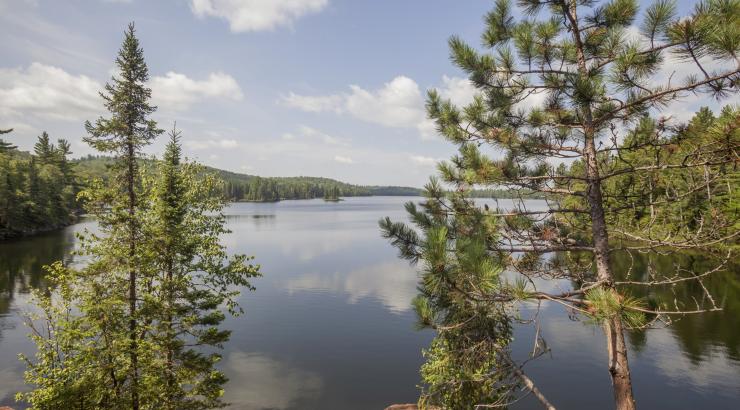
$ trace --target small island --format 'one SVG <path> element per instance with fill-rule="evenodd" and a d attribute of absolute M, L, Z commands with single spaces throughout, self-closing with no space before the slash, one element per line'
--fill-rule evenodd
<path fill-rule="evenodd" d="M 335 186 L 331 186 L 327 188 L 326 188 L 324 192 L 324 195 L 323 200 L 326 202 L 339 202 L 344 200 L 340 198 L 341 193 L 339 189 Z"/>

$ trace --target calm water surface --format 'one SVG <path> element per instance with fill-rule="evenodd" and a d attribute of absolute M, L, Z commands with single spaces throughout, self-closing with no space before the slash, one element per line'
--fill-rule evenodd
<path fill-rule="evenodd" d="M 380 409 L 391 403 L 413 402 L 417 399 L 418 369 L 422 362 L 421 351 L 432 339 L 433 333 L 415 331 L 410 302 L 416 291 L 415 269 L 396 257 L 396 251 L 381 238 L 376 221 L 383 216 L 405 221 L 402 203 L 413 198 L 373 197 L 328 203 L 318 200 L 234 204 L 227 209 L 229 228 L 234 232 L 223 239 L 231 252 L 255 255 L 265 276 L 254 281 L 258 290 L 241 296 L 247 314 L 225 321 L 234 334 L 225 349 L 222 367 L 230 378 L 226 397 L 234 409 Z M 728 310 L 683 320 L 670 328 L 630 334 L 630 357 L 637 401 L 641 408 L 706 409 L 737 408 L 740 397 L 740 273 L 732 272 L 717 277 L 708 284 Z M 603 336 L 599 328 L 572 320 L 557 306 L 544 306 L 542 332 L 553 352 L 527 365 L 526 370 L 544 392 L 559 408 L 612 408 Z M 20 316 L 28 309 L 28 290 L 45 285 L 42 266 L 60 258 L 73 262 L 69 255 L 75 244 L 74 232 L 95 226 L 88 220 L 59 232 L 0 244 L 0 404 L 14 405 L 12 395 L 22 387 L 22 366 L 16 354 L 33 352 Z M 516 356 L 524 358 L 531 347 L 533 328 L 518 328 L 513 349 Z M 513 406 L 520 409 L 540 408 L 527 398 Z M 656 259 L 652 263 L 668 267 L 675 261 Z M 681 262 L 700 265 L 704 262 L 686 257 Z M 689 287 L 678 290 L 692 296 L 698 291 Z"/>

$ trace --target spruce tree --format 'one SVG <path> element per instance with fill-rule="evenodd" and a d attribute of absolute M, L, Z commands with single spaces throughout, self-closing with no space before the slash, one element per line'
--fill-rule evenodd
<path fill-rule="evenodd" d="M 467 107 L 456 107 L 434 90 L 429 91 L 427 109 L 440 134 L 459 146 L 459 155 L 438 166 L 443 181 L 459 191 L 474 188 L 509 188 L 521 192 L 514 209 L 483 209 L 487 217 L 496 218 L 499 232 L 488 247 L 489 257 L 502 258 L 524 280 L 485 291 L 462 292 L 468 298 L 508 304 L 513 310 L 517 302 L 551 300 L 603 326 L 607 342 L 607 368 L 613 384 L 617 409 L 635 408 L 624 333 L 626 328 L 647 327 L 673 317 L 720 309 L 709 293 L 701 306 L 689 306 L 693 301 L 657 302 L 630 297 L 629 287 L 666 288 L 680 281 L 695 281 L 697 285 L 731 256 L 727 254 L 715 269 L 683 277 L 672 271 L 619 280 L 609 264 L 614 252 L 648 252 L 722 245 L 738 235 L 736 219 L 716 218 L 723 210 L 712 200 L 698 212 L 671 225 L 660 226 L 675 210 L 670 204 L 702 188 L 711 197 L 726 170 L 737 166 L 737 117 L 712 131 L 707 144 L 678 137 L 682 127 L 659 113 L 688 94 L 707 95 L 719 99 L 737 95 L 740 67 L 740 2 L 733 0 L 700 0 L 688 17 L 677 19 L 673 1 L 658 0 L 646 9 L 643 20 L 634 26 L 638 11 L 637 1 L 519 0 L 523 18 L 514 19 L 509 0 L 497 0 L 494 9 L 486 15 L 482 44 L 491 51 L 482 52 L 454 36 L 449 41 L 452 62 L 466 72 L 479 93 Z M 408 252 L 419 252 L 420 240 L 403 227 L 386 221 L 382 225 L 387 235 Z M 539 291 L 534 280 L 571 280 L 574 289 L 558 294 Z M 688 64 L 689 71 L 661 78 L 658 71 L 668 65 L 668 58 Z M 547 195 L 547 210 L 529 209 L 524 199 L 531 192 Z M 667 177 L 685 175 L 685 185 L 672 184 L 670 195 L 662 193 Z M 637 225 L 627 215 L 636 211 L 656 215 Z M 466 228 L 447 231 L 447 240 L 455 242 Z M 665 155 L 679 150 L 684 155 Z M 652 157 L 629 154 L 650 153 Z M 704 178 L 694 178 L 700 170 Z"/>
<path fill-rule="evenodd" d="M 98 215 L 100 225 L 109 236 L 114 253 L 124 252 L 126 256 L 110 258 L 107 267 L 114 276 L 124 272 L 127 276 L 128 321 L 129 343 L 127 349 L 130 362 L 130 373 L 127 378 L 131 385 L 130 391 L 131 409 L 139 409 L 139 344 L 140 332 L 137 311 L 139 302 L 138 289 L 140 271 L 143 261 L 138 248 L 142 240 L 141 231 L 141 215 L 143 204 L 139 202 L 140 180 L 138 161 L 142 148 L 150 144 L 164 130 L 158 129 L 155 121 L 148 118 L 157 108 L 150 105 L 151 91 L 146 85 L 149 75 L 143 52 L 135 33 L 135 28 L 132 22 L 126 30 L 124 40 L 115 63 L 120 72 L 105 87 L 105 92 L 101 93 L 111 118 L 100 118 L 93 124 L 88 121 L 85 126 L 89 136 L 84 140 L 100 152 L 113 154 L 117 159 L 115 166 L 116 177 L 112 179 L 111 191 L 98 198 L 104 208 L 110 208 L 110 212 L 101 209 Z M 116 249 L 122 246 L 127 249 Z"/>
<path fill-rule="evenodd" d="M 52 229 L 69 224 L 74 218 L 74 214 L 77 210 L 73 177 L 67 159 L 68 152 L 61 152 L 49 143 L 48 135 L 44 132 L 35 146 L 38 156 L 18 151 L 14 145 L 0 141 L 0 239 L 35 233 Z"/>
<path fill-rule="evenodd" d="M 34 152 L 37 157 L 42 164 L 47 164 L 52 162 L 54 155 L 56 150 L 54 146 L 50 141 L 49 134 L 45 131 L 43 131 L 34 146 Z"/>
<path fill-rule="evenodd" d="M 221 195 L 223 182 L 199 165 L 182 161 L 178 132 L 173 129 L 162 161 L 157 170 L 158 177 L 153 183 L 151 198 L 152 206 L 148 216 L 147 230 L 148 246 L 155 256 L 153 261 L 157 276 L 154 282 L 152 296 L 144 307 L 145 313 L 152 321 L 153 346 L 161 353 L 161 369 L 148 376 L 149 387 L 157 401 L 151 402 L 150 406 L 169 409 L 202 409 L 220 407 L 225 376 L 213 367 L 221 357 L 216 353 L 203 350 L 209 347 L 220 347 L 228 340 L 230 332 L 218 328 L 225 315 L 218 308 L 224 304 L 232 314 L 240 311 L 235 299 L 239 294 L 236 288 L 253 289 L 248 280 L 258 274 L 259 267 L 248 263 L 250 259 L 241 254 L 228 258 L 224 248 L 219 242 L 219 237 L 226 232 Z"/>
<path fill-rule="evenodd" d="M 0 139 L 0 153 L 7 152 L 18 148 L 15 146 L 8 142 L 3 140 L 4 139 Z M 9 133 L 13 131 L 13 129 L 1 130 L 0 128 L 0 135 Z"/>

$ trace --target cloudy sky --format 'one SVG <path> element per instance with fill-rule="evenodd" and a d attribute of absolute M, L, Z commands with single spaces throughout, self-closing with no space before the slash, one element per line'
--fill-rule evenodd
<path fill-rule="evenodd" d="M 267 0 L 0 0 L 0 128 L 16 128 L 8 139 L 28 150 L 43 129 L 55 138 L 69 138 L 76 156 L 94 152 L 81 141 L 84 135 L 83 122 L 101 115 L 101 100 L 97 94 L 113 72 L 113 63 L 127 23 L 134 20 L 149 65 L 154 102 L 160 107 L 155 117 L 163 128 L 170 128 L 175 120 L 183 133 L 185 152 L 190 157 L 219 168 L 266 176 L 326 176 L 357 184 L 387 184 L 421 186 L 433 172 L 435 162 L 453 154 L 453 146 L 437 137 L 423 110 L 425 90 L 435 88 L 459 104 L 470 100 L 474 92 L 459 70 L 449 62 L 446 40 L 455 33 L 477 45 L 483 26 L 482 17 L 494 2 L 485 0 Z M 687 116 L 701 101 L 691 100 L 674 108 L 677 114 Z M 148 150 L 155 155 L 163 150 L 163 138 Z M 681 11 L 686 11 L 694 1 L 679 1 Z"/>

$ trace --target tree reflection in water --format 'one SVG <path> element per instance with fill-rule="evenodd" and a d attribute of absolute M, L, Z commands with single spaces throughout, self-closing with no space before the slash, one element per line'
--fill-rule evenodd
<path fill-rule="evenodd" d="M 708 276 L 703 283 L 718 305 L 722 307 L 722 311 L 676 317 L 668 328 L 677 340 L 684 355 L 694 364 L 698 364 L 711 353 L 712 348 L 720 346 L 725 349 L 728 356 L 734 360 L 740 360 L 740 291 L 740 266 L 730 263 L 720 271 Z M 706 272 L 713 269 L 721 263 L 720 259 L 709 255 L 687 252 L 673 252 L 669 254 L 660 254 L 653 252 L 647 254 L 633 253 L 633 259 L 625 253 L 616 253 L 612 259 L 613 266 L 618 280 L 625 280 L 632 265 L 631 280 L 648 281 L 651 273 L 663 278 L 677 274 L 687 276 L 694 272 Z M 701 304 L 706 294 L 702 288 L 702 283 L 694 280 L 690 280 L 647 290 L 644 286 L 629 286 L 630 291 L 633 296 L 649 299 L 653 303 L 666 303 L 671 304 L 674 299 L 685 304 Z M 634 349 L 640 350 L 646 345 L 649 332 L 644 330 L 634 330 L 629 332 L 629 340 Z"/>
<path fill-rule="evenodd" d="M 4 242 L 0 244 L 0 316 L 8 313 L 17 294 L 26 294 L 32 289 L 43 289 L 48 285 L 44 278 L 46 274 L 44 266 L 53 262 L 61 260 L 67 262 L 71 261 L 71 254 L 75 241 L 72 229 L 47 233 L 37 236 Z"/>

